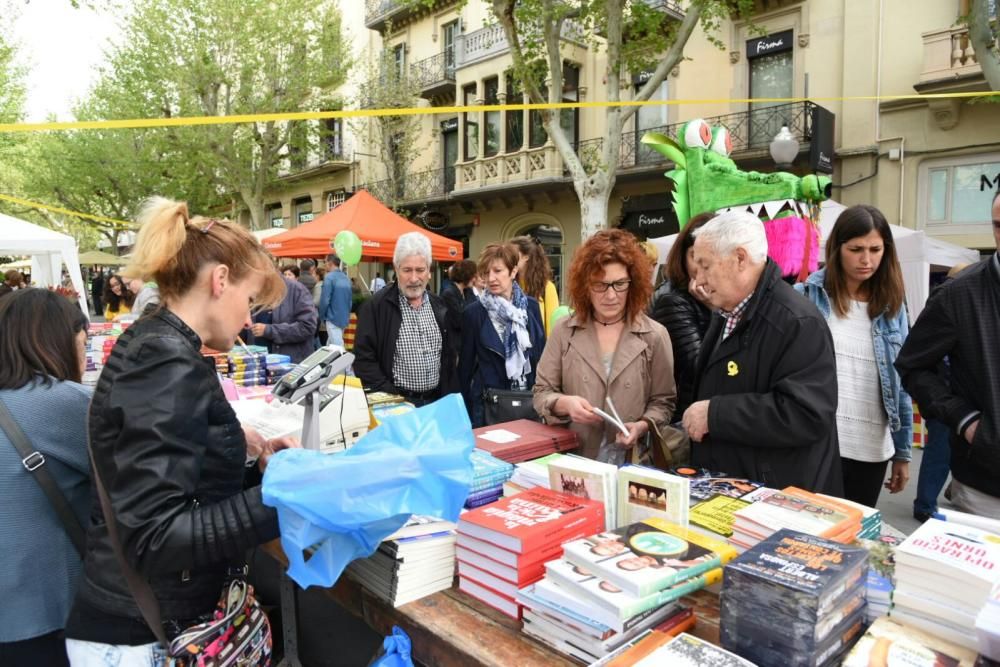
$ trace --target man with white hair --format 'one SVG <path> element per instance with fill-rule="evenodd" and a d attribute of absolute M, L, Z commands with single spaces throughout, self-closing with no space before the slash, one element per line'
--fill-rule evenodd
<path fill-rule="evenodd" d="M 692 440 L 692 461 L 696 466 L 758 481 L 772 488 L 796 487 L 840 496 L 842 485 L 836 424 L 837 390 L 834 346 L 829 329 L 818 309 L 782 280 L 781 270 L 767 255 L 767 242 L 763 225 L 755 215 L 737 210 L 718 215 L 695 232 L 694 255 L 698 270 L 695 284 L 705 292 L 709 305 L 717 310 L 703 341 L 698 363 L 699 375 L 694 402 L 683 414 L 683 424 Z"/>
<path fill-rule="evenodd" d="M 355 356 L 354 369 L 366 390 L 381 391 L 399 394 L 418 407 L 456 390 L 456 364 L 448 336 L 447 309 L 443 300 L 426 289 L 431 277 L 431 247 L 429 239 L 419 231 L 401 235 L 396 243 L 393 262 L 397 279 L 373 296 L 363 307 L 359 315 L 354 352 Z"/>

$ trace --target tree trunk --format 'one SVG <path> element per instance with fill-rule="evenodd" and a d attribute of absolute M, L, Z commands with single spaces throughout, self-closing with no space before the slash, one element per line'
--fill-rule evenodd
<path fill-rule="evenodd" d="M 264 221 L 264 208 L 263 197 L 247 189 L 241 188 L 239 192 L 241 200 L 250 213 L 251 221 L 250 230 L 261 230 L 267 228 L 271 221 Z"/>
<path fill-rule="evenodd" d="M 996 38 L 990 22 L 988 0 L 973 0 L 971 11 L 968 22 L 969 30 L 969 37 L 985 78 L 991 90 L 1000 92 L 1000 51 L 993 46 Z"/>
<path fill-rule="evenodd" d="M 608 206 L 611 188 L 606 181 L 602 184 L 595 184 L 587 183 L 582 187 L 583 192 L 578 194 L 580 204 L 581 224 L 581 241 L 585 241 L 591 236 L 597 232 L 608 227 Z"/>

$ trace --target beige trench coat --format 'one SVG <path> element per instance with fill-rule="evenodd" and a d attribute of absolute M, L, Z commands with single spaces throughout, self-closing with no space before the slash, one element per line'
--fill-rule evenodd
<path fill-rule="evenodd" d="M 583 323 L 574 316 L 564 318 L 556 324 L 543 352 L 537 371 L 533 402 L 536 411 L 548 424 L 568 424 L 568 417 L 553 415 L 552 408 L 561 396 L 576 395 L 585 398 L 593 406 L 606 410 L 605 398 L 609 394 L 623 421 L 632 422 L 648 418 L 662 430 L 669 424 L 676 402 L 672 349 L 667 329 L 642 313 L 632 324 L 625 327 L 613 357 L 610 376 L 606 377 L 594 322 Z M 613 440 L 617 431 L 609 425 L 574 424 L 568 426 L 578 434 L 580 443 L 579 455 L 596 460 L 603 437 Z"/>

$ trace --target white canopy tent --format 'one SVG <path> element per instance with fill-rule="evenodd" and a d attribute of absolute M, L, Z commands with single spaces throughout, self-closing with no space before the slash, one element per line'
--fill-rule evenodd
<path fill-rule="evenodd" d="M 978 252 L 927 236 L 924 232 L 890 224 L 899 257 L 904 280 L 907 306 L 912 321 L 916 320 L 923 308 L 929 295 L 931 270 L 945 270 L 958 264 L 978 262 L 980 257 Z M 838 216 L 847 207 L 837 202 L 828 199 L 821 205 L 820 224 L 821 244 L 820 259 L 824 258 L 826 241 Z M 664 263 L 677 234 L 649 240 L 658 248 L 660 263 Z"/>
<path fill-rule="evenodd" d="M 77 243 L 72 237 L 4 214 L 0 214 L 0 253 L 14 255 L 31 255 L 31 280 L 40 287 L 57 286 L 61 284 L 62 264 L 66 266 L 74 288 L 78 294 L 78 300 L 83 313 L 89 313 L 85 295 L 86 291 L 79 264 Z"/>

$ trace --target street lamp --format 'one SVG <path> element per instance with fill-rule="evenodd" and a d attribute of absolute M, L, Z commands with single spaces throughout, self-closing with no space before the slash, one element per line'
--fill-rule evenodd
<path fill-rule="evenodd" d="M 780 130 L 775 136 L 770 145 L 770 155 L 779 168 L 787 168 L 791 166 L 798 154 L 800 145 L 798 141 L 789 130 L 787 125 L 783 124 Z"/>

